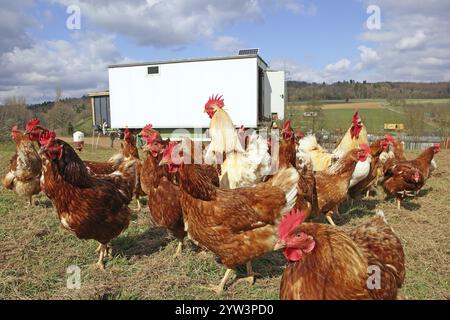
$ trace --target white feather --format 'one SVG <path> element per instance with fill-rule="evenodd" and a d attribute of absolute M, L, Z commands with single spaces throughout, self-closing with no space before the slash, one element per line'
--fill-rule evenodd
<path fill-rule="evenodd" d="M 371 167 L 370 166 L 371 162 L 371 158 L 370 156 L 364 161 L 358 161 L 352 174 L 352 177 L 349 184 L 349 188 L 350 188 L 366 178 L 370 172 Z"/>
<path fill-rule="evenodd" d="M 254 132 L 249 136 L 249 143 L 245 155 L 248 158 L 250 162 L 254 164 L 254 169 L 256 176 L 259 180 L 264 176 L 270 173 L 271 165 L 271 157 L 268 151 L 268 147 L 267 140 L 263 138 L 259 135 Z"/>
<path fill-rule="evenodd" d="M 436 168 L 437 170 L 437 164 L 435 160 L 433 158 L 431 161 L 430 172 L 433 172 Z"/>
<path fill-rule="evenodd" d="M 285 192 L 286 204 L 281 211 L 281 215 L 288 213 L 294 206 L 296 202 L 298 192 L 298 188 L 297 186 L 299 178 L 299 175 L 296 169 L 291 167 L 292 168 L 283 168 L 278 171 L 273 177 L 271 181 L 271 185 L 277 187 L 281 189 Z"/>
<path fill-rule="evenodd" d="M 319 144 L 317 142 L 315 135 L 310 134 L 300 140 L 298 144 L 298 149 L 303 151 L 306 152 L 310 152 L 314 150 L 323 150 Z"/>

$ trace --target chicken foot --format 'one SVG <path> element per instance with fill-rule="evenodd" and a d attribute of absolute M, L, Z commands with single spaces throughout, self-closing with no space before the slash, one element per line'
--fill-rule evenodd
<path fill-rule="evenodd" d="M 417 194 L 417 190 L 416 192 L 412 191 L 409 191 L 406 190 L 397 192 L 399 194 L 404 196 L 415 197 Z"/>
<path fill-rule="evenodd" d="M 252 266 L 251 261 L 250 261 L 246 263 L 247 277 L 244 277 L 237 280 L 236 283 L 238 283 L 244 281 L 248 282 L 251 285 L 253 285 L 255 281 L 255 278 L 258 274 L 254 272 Z"/>

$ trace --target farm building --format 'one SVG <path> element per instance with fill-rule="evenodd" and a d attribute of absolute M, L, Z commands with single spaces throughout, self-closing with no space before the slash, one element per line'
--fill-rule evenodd
<path fill-rule="evenodd" d="M 196 128 L 208 128 L 210 119 L 203 112 L 204 104 L 212 94 L 224 95 L 225 106 L 236 126 L 244 125 L 249 128 L 255 128 L 263 122 L 270 121 L 273 117 L 284 118 L 285 79 L 283 71 L 271 70 L 268 65 L 258 54 L 257 50 L 241 50 L 237 56 L 150 62 L 115 65 L 109 66 L 109 93 L 95 93 L 90 95 L 92 104 L 95 125 L 100 125 L 106 120 L 110 128 L 141 128 L 150 122 L 157 129 Z"/>

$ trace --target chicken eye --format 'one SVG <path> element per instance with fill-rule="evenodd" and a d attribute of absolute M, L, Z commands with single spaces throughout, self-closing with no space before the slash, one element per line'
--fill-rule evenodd
<path fill-rule="evenodd" d="M 296 234 L 296 237 L 299 238 L 301 237 L 301 234 Z"/>

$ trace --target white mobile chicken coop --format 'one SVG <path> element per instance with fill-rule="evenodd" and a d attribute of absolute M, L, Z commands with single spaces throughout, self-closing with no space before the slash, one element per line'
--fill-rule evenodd
<path fill-rule="evenodd" d="M 256 50 L 242 50 L 236 56 L 170 61 L 163 61 L 116 65 L 109 66 L 109 103 L 98 104 L 108 109 L 97 113 L 93 104 L 93 115 L 102 113 L 102 117 L 107 120 L 110 128 L 142 128 L 148 123 L 152 123 L 153 127 L 160 129 L 193 128 L 208 128 L 210 120 L 207 115 L 203 112 L 205 103 L 212 94 L 224 95 L 225 108 L 232 118 L 236 126 L 244 125 L 249 128 L 256 128 L 262 121 L 270 121 L 275 115 L 279 118 L 284 118 L 284 105 L 285 87 L 284 72 L 271 70 L 266 62 L 260 57 Z M 104 111 L 109 114 L 103 116 Z"/>

